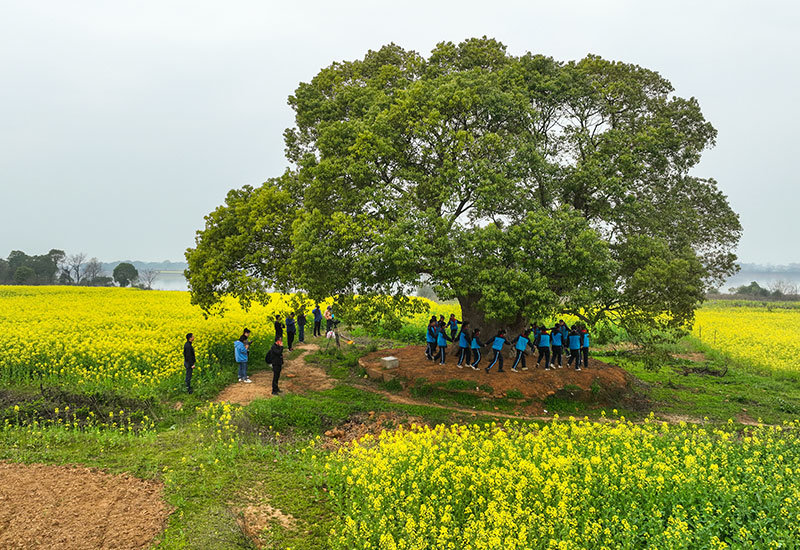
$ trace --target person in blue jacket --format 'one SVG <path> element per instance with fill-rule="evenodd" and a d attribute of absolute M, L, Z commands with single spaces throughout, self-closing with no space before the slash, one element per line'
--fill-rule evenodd
<path fill-rule="evenodd" d="M 491 345 L 491 346 L 494 353 L 492 363 L 484 370 L 488 373 L 493 366 L 499 362 L 498 372 L 504 372 L 503 367 L 503 361 L 502 350 L 504 344 L 511 344 L 505 337 L 505 331 L 501 329 L 491 342 L 486 345 Z"/>
<path fill-rule="evenodd" d="M 515 362 L 511 369 L 512 372 L 519 372 L 517 367 L 520 362 L 522 363 L 522 370 L 528 370 L 525 357 L 527 348 L 530 344 L 530 338 L 529 340 L 530 330 L 525 330 L 522 334 L 518 335 L 516 339 L 512 342 L 515 346 L 516 352 Z"/>
<path fill-rule="evenodd" d="M 319 304 L 312 310 L 314 325 L 313 336 L 321 336 L 321 325 L 323 317 L 320 308 Z"/>
<path fill-rule="evenodd" d="M 431 319 L 426 330 L 426 342 L 427 344 L 425 353 L 428 360 L 434 360 L 434 356 L 436 353 L 436 340 L 437 330 L 436 319 L 434 315 Z"/>
<path fill-rule="evenodd" d="M 563 368 L 562 362 L 563 336 L 560 325 L 556 324 L 551 331 L 551 337 L 552 355 L 551 364 L 552 368 L 556 368 L 556 362 L 559 368 Z"/>
<path fill-rule="evenodd" d="M 581 355 L 583 360 L 584 368 L 588 369 L 588 365 L 589 351 L 590 340 L 589 336 L 588 329 L 584 328 L 581 332 Z"/>
<path fill-rule="evenodd" d="M 538 350 L 538 357 L 536 365 L 538 368 L 543 357 L 545 358 L 545 370 L 550 370 L 550 335 L 546 327 L 542 325 L 538 336 L 536 336 L 535 343 Z"/>
<path fill-rule="evenodd" d="M 459 351 L 459 358 L 457 364 L 458 368 L 462 368 L 465 361 L 468 366 L 471 361 L 470 345 L 471 341 L 469 332 L 466 328 L 470 325 L 468 321 L 463 321 L 462 323 L 461 330 L 458 335 Z"/>
<path fill-rule="evenodd" d="M 574 359 L 575 366 L 575 370 L 580 371 L 581 340 L 581 336 L 577 328 L 577 326 L 573 325 L 568 335 L 568 346 L 570 351 L 570 355 L 567 362 L 567 366 L 570 366 Z"/>
<path fill-rule="evenodd" d="M 293 312 L 288 315 L 285 321 L 286 328 L 287 334 L 287 345 L 289 351 L 293 351 L 293 343 L 295 338 L 296 332 L 296 325 L 294 317 L 294 313 Z"/>
<path fill-rule="evenodd" d="M 450 341 L 454 341 L 446 335 L 445 325 L 443 323 L 439 323 L 437 329 L 437 343 L 439 351 L 434 357 L 433 359 L 440 358 L 440 365 L 445 365 L 447 342 Z"/>
<path fill-rule="evenodd" d="M 450 333 L 451 341 L 455 342 L 456 335 L 458 331 L 458 325 L 463 323 L 455 318 L 455 314 L 451 314 L 447 325 L 449 329 Z"/>
<path fill-rule="evenodd" d="M 481 348 L 487 345 L 480 340 L 480 329 L 476 328 L 472 334 L 471 345 L 472 354 L 475 359 L 471 366 L 472 370 L 478 370 L 478 365 L 481 360 Z"/>
<path fill-rule="evenodd" d="M 234 343 L 235 360 L 238 365 L 238 374 L 239 382 L 250 383 L 252 382 L 247 375 L 247 369 L 249 350 L 249 342 L 248 337 L 250 330 L 245 329 L 242 335 Z"/>

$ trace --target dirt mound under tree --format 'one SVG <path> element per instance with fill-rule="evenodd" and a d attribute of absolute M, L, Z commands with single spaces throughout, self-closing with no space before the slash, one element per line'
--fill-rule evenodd
<path fill-rule="evenodd" d="M 128 475 L 114 475 L 82 467 L 55 466 L 35 464 L 0 463 L 0 548 L 9 549 L 141 549 L 150 547 L 155 537 L 163 530 L 169 511 L 162 498 L 162 485 L 158 482 L 139 479 Z"/>
<path fill-rule="evenodd" d="M 477 371 L 468 367 L 457 368 L 456 347 L 448 347 L 448 355 L 445 365 L 425 359 L 423 346 L 410 346 L 402 348 L 378 350 L 363 357 L 360 362 L 371 378 L 385 381 L 400 380 L 406 388 L 423 379 L 428 383 L 440 383 L 452 380 L 462 380 L 474 383 L 476 389 L 491 386 L 491 397 L 501 397 L 521 394 L 522 398 L 540 403 L 551 396 L 566 392 L 578 399 L 592 397 L 599 401 L 617 400 L 630 392 L 631 375 L 619 367 L 589 357 L 589 367 L 578 371 L 571 367 L 558 368 L 547 371 L 542 367 L 536 369 L 535 360 L 538 355 L 526 357 L 529 370 L 515 373 L 510 370 L 513 363 L 513 355 L 505 354 L 504 373 L 497 372 L 497 365 L 487 374 L 483 369 L 490 364 L 491 354 L 485 353 Z M 399 361 L 398 368 L 384 369 L 381 365 L 381 357 L 395 356 Z M 543 412 L 543 408 L 534 404 L 528 413 Z"/>

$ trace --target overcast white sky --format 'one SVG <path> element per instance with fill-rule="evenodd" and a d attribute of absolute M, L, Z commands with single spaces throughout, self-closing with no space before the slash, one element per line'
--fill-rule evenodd
<path fill-rule="evenodd" d="M 81 251 L 103 259 L 181 260 L 206 214 L 222 203 L 228 189 L 261 182 L 284 170 L 282 131 L 294 122 L 285 98 L 332 61 L 362 58 L 366 51 L 391 42 L 427 55 L 436 42 L 488 35 L 506 44 L 512 54 L 541 53 L 566 61 L 592 53 L 656 70 L 673 83 L 679 96 L 697 96 L 705 115 L 719 131 L 717 146 L 707 152 L 694 175 L 717 178 L 746 229 L 739 248 L 740 261 L 781 264 L 800 261 L 800 202 L 798 195 L 800 64 L 800 6 L 792 2 L 668 1 L 509 1 L 407 2 L 128 1 L 0 0 L 0 258 L 17 248 L 33 254 L 60 247 L 69 253 Z"/>

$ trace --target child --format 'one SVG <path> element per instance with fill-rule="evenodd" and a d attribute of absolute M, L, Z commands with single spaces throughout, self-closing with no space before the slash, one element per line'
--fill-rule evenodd
<path fill-rule="evenodd" d="M 550 335 L 546 327 L 543 324 L 540 328 L 540 332 L 535 341 L 539 353 L 536 365 L 538 368 L 543 357 L 545 358 L 545 370 L 550 370 Z"/>
<path fill-rule="evenodd" d="M 492 349 L 494 353 L 493 359 L 490 365 L 485 370 L 488 374 L 490 370 L 499 360 L 499 365 L 498 372 L 504 372 L 503 367 L 502 349 L 504 344 L 511 344 L 505 337 L 505 331 L 501 329 L 491 342 Z"/>
<path fill-rule="evenodd" d="M 511 369 L 511 371 L 517 373 L 517 366 L 521 360 L 522 366 L 522 370 L 528 370 L 525 358 L 525 352 L 530 342 L 529 337 L 530 333 L 529 330 L 524 330 L 514 341 L 516 352 L 516 356 L 514 364 Z"/>
<path fill-rule="evenodd" d="M 589 336 L 588 329 L 584 328 L 581 332 L 581 353 L 583 360 L 584 368 L 588 369 L 589 345 Z"/>
<path fill-rule="evenodd" d="M 466 330 L 470 323 L 465 320 L 462 324 L 461 330 L 458 336 L 459 346 L 460 350 L 459 359 L 457 363 L 458 368 L 463 368 L 463 364 L 466 360 L 466 364 L 470 364 L 470 343 L 469 332 Z"/>
<path fill-rule="evenodd" d="M 281 393 L 278 386 L 278 382 L 281 372 L 283 364 L 283 353 L 282 340 L 278 339 L 273 345 L 268 353 L 268 361 L 266 361 L 272 365 L 273 372 L 272 389 L 272 394 L 275 395 Z"/>
<path fill-rule="evenodd" d="M 486 345 L 485 343 L 481 342 L 480 337 L 480 329 L 476 328 L 472 336 L 471 343 L 471 347 L 474 358 L 475 356 L 475 361 L 471 365 L 472 370 L 478 370 L 478 365 L 481 360 L 481 354 L 480 349 Z"/>
<path fill-rule="evenodd" d="M 426 332 L 426 340 L 427 344 L 425 354 L 428 360 L 433 360 L 434 358 L 435 351 L 436 345 L 436 320 L 434 315 L 429 322 Z"/>
<path fill-rule="evenodd" d="M 568 342 L 570 353 L 566 366 L 570 366 L 574 359 L 575 365 L 575 370 L 580 372 L 580 357 L 581 353 L 580 349 L 581 345 L 581 336 L 574 324 L 568 336 Z"/>
<path fill-rule="evenodd" d="M 563 368 L 562 361 L 563 337 L 560 327 L 557 323 L 551 331 L 552 355 L 552 359 L 551 364 L 554 369 L 557 361 L 558 364 L 558 368 Z"/>
<path fill-rule="evenodd" d="M 456 319 L 454 314 L 451 314 L 447 325 L 450 331 L 451 341 L 455 341 L 456 335 L 458 331 L 458 324 L 460 324 L 463 322 Z"/>
<path fill-rule="evenodd" d="M 439 352 L 434 358 L 441 357 L 440 365 L 444 365 L 447 345 L 447 341 L 451 341 L 453 340 L 446 335 L 445 327 L 440 323 L 437 333 L 437 344 L 439 348 Z"/>

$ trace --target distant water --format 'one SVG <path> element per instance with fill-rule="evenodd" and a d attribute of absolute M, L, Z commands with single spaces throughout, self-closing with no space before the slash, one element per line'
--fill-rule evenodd
<path fill-rule="evenodd" d="M 183 291 L 188 291 L 188 286 L 187 281 L 182 273 L 166 273 L 160 272 L 153 283 L 153 289 L 158 290 Z"/>

